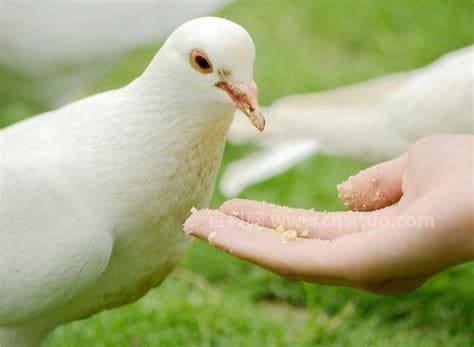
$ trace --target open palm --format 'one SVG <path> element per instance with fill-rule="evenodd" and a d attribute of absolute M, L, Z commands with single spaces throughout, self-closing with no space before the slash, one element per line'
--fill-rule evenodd
<path fill-rule="evenodd" d="M 224 203 L 218 211 L 202 210 L 194 213 L 185 223 L 185 230 L 192 235 L 210 242 L 213 246 L 284 276 L 312 282 L 350 286 L 381 294 L 393 294 L 412 290 L 420 286 L 433 275 L 447 268 L 474 258 L 473 208 L 474 204 L 473 163 L 474 136 L 435 136 L 418 141 L 402 157 L 371 167 L 338 186 L 340 199 L 353 211 L 328 213 L 289 208 L 260 202 L 244 200 L 231 200 Z"/>

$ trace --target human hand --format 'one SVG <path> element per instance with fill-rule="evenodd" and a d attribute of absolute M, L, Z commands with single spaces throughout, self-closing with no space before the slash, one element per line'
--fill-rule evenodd
<path fill-rule="evenodd" d="M 402 157 L 366 169 L 338 186 L 340 199 L 351 209 L 357 211 L 325 213 L 277 206 L 261 202 L 242 200 L 231 200 L 224 203 L 218 211 L 204 210 L 196 212 L 185 222 L 184 229 L 190 234 L 207 241 L 212 245 L 237 257 L 251 262 L 283 276 L 313 282 L 349 286 L 380 294 L 393 294 L 410 291 L 420 286 L 435 274 L 454 265 L 474 259 L 474 207 L 473 158 L 474 136 L 434 136 L 417 141 Z"/>

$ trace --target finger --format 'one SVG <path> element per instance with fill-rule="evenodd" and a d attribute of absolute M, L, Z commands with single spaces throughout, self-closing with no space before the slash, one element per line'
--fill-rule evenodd
<path fill-rule="evenodd" d="M 257 224 L 266 228 L 275 229 L 281 228 L 287 230 L 295 230 L 299 237 L 308 238 L 316 238 L 326 240 L 331 240 L 340 236 L 365 230 L 378 223 L 382 220 L 386 223 L 394 217 L 396 212 L 395 206 L 372 212 L 319 212 L 310 210 L 291 208 L 257 201 L 238 199 L 234 199 L 225 202 L 218 210 L 253 224 Z"/>
<path fill-rule="evenodd" d="M 279 240 L 278 236 L 276 231 L 248 223 L 239 219 L 215 210 L 205 209 L 193 213 L 184 223 L 184 229 L 186 233 L 204 240 L 208 240 L 213 245 L 218 233 L 224 233 L 229 236 L 230 243 L 234 238 L 232 234 L 246 233 L 250 237 L 254 238 L 254 241 L 258 242 L 262 238 L 263 241 L 273 240 L 275 241 Z"/>
<path fill-rule="evenodd" d="M 351 177 L 346 181 L 338 185 L 339 199 L 352 210 L 359 211 L 373 211 L 391 205 L 399 200 L 403 194 L 402 189 L 402 184 L 403 174 L 406 168 L 408 155 L 406 153 L 399 158 L 373 166 Z"/>
<path fill-rule="evenodd" d="M 241 220 L 218 211 L 204 210 L 194 213 L 185 223 L 184 227 L 186 232 L 201 239 L 206 240 L 212 245 L 239 258 L 253 263 L 283 276 L 300 279 L 335 284 L 348 284 L 339 276 L 338 263 L 339 254 L 330 252 L 329 241 L 300 239 L 285 240 L 277 231 L 247 223 Z"/>

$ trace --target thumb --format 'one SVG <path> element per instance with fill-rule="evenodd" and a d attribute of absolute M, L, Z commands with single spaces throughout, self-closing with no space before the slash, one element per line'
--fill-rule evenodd
<path fill-rule="evenodd" d="M 400 157 L 393 160 L 378 164 L 360 172 L 337 186 L 339 194 L 338 196 L 341 201 L 352 210 L 361 211 L 370 211 L 380 209 L 390 205 L 398 201 L 402 195 L 402 179 L 407 163 L 408 154 L 406 153 Z"/>

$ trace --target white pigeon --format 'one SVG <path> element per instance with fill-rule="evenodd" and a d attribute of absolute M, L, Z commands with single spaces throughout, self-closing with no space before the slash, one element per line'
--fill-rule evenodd
<path fill-rule="evenodd" d="M 394 74 L 326 92 L 290 96 L 282 98 L 263 111 L 271 121 L 264 134 L 256 137 L 244 127 L 237 116 L 229 132 L 229 141 L 236 143 L 252 143 L 260 145 L 262 149 L 229 165 L 220 182 L 220 187 L 225 196 L 236 196 L 247 187 L 277 175 L 305 160 L 318 152 L 372 162 L 390 159 L 401 154 L 414 142 L 422 137 L 437 134 L 473 133 L 474 107 L 474 46 L 470 46 L 446 55 L 426 67 L 412 71 Z"/>
<path fill-rule="evenodd" d="M 1 131 L 1 190 L 0 347 L 39 346 L 55 326 L 135 301 L 161 282 L 177 263 L 189 244 L 189 238 L 182 232 L 182 224 L 189 215 L 192 207 L 203 208 L 209 203 L 217 170 L 222 156 L 226 135 L 236 107 L 244 111 L 259 130 L 263 130 L 264 122 L 257 100 L 257 88 L 253 80 L 254 45 L 250 36 L 241 26 L 224 19 L 207 17 L 189 21 L 174 31 L 141 76 L 123 88 L 89 97 L 23 122 Z"/>

